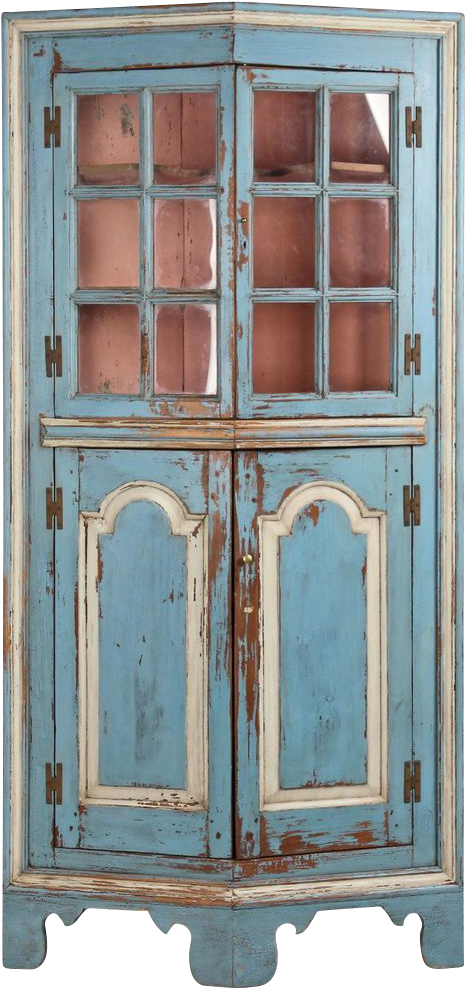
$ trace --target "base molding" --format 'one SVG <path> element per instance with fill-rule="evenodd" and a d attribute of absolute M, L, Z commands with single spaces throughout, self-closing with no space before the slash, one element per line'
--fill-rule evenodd
<path fill-rule="evenodd" d="M 464 963 L 463 944 L 463 888 L 455 885 L 376 896 L 315 899 L 309 902 L 244 906 L 233 902 L 220 906 L 198 906 L 151 902 L 129 893 L 125 901 L 115 901 L 110 896 L 64 891 L 58 894 L 21 889 L 9 886 L 3 895 L 3 963 L 6 968 L 23 969 L 38 967 L 45 959 L 47 948 L 45 921 L 50 914 L 57 913 L 65 925 L 72 925 L 86 908 L 146 909 L 159 930 L 167 934 L 174 924 L 185 925 L 191 933 L 190 966 L 194 978 L 199 984 L 235 988 L 251 988 L 268 983 L 275 974 L 278 960 L 276 933 L 281 925 L 291 923 L 299 934 L 308 927 L 318 911 L 346 908 L 381 906 L 396 925 L 402 926 L 408 914 L 417 913 L 422 919 L 420 942 L 424 963 L 433 968 L 461 967 Z"/>

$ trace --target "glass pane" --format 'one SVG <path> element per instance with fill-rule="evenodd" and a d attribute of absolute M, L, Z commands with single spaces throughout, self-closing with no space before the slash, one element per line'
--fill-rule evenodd
<path fill-rule="evenodd" d="M 311 198 L 278 198 L 256 197 L 254 201 L 254 284 L 258 287 L 315 287 L 315 200 Z"/>
<path fill-rule="evenodd" d="M 140 394 L 140 364 L 141 348 L 138 307 L 134 305 L 126 305 L 85 304 L 78 307 L 79 358 L 79 382 L 78 389 L 80 393 Z"/>
<path fill-rule="evenodd" d="M 78 200 L 78 287 L 83 288 L 106 288 L 139 287 L 139 201 L 134 199 Z"/>
<path fill-rule="evenodd" d="M 139 183 L 139 96 L 132 94 L 78 95 L 77 102 L 77 159 L 78 183 L 93 185 L 133 185 Z"/>
<path fill-rule="evenodd" d="M 216 182 L 217 139 L 216 132 L 217 125 L 216 92 L 157 93 L 153 99 L 154 159 L 154 182 L 160 184 L 187 184 L 200 185 Z"/>
<path fill-rule="evenodd" d="M 380 287 L 389 286 L 391 281 L 391 212 L 389 199 L 344 198 L 330 200 L 330 284 L 336 287 Z"/>
<path fill-rule="evenodd" d="M 390 359 L 391 355 L 391 324 L 390 303 L 349 302 L 351 303 L 335 303 L 330 305 L 330 351 L 329 382 L 331 391 L 357 392 L 362 391 L 389 391 L 391 387 Z"/>
<path fill-rule="evenodd" d="M 390 181 L 390 95 L 381 93 L 340 93 L 331 95 L 330 182 L 361 183 L 385 183 Z"/>
<path fill-rule="evenodd" d="M 182 289 L 213 289 L 216 285 L 216 205 L 214 199 L 156 199 L 154 203 L 154 279 L 156 287 Z"/>
<path fill-rule="evenodd" d="M 261 394 L 310 393 L 315 391 L 315 316 L 316 306 L 312 303 L 255 303 L 254 308 L 253 337 L 253 392 Z"/>
<path fill-rule="evenodd" d="M 293 92 L 277 90 L 254 90 L 254 180 L 264 182 L 315 182 L 316 93 L 312 92 Z"/>
<path fill-rule="evenodd" d="M 160 394 L 176 394 L 185 393 L 211 395 L 217 392 L 216 306 L 208 304 L 191 304 L 179 305 L 168 304 L 155 306 L 155 393 Z"/>

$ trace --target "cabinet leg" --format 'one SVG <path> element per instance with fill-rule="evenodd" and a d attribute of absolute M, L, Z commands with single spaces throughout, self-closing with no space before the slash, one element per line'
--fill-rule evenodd
<path fill-rule="evenodd" d="M 3 896 L 3 967 L 14 969 L 30 969 L 39 967 L 45 959 L 47 948 L 47 941 L 45 923 L 47 916 L 56 912 L 60 917 L 65 925 L 72 925 L 84 910 L 80 907 L 63 903 L 58 906 L 52 902 L 45 902 L 13 892 L 5 892 Z"/>
<path fill-rule="evenodd" d="M 463 892 L 454 893 L 446 892 L 419 896 L 415 899 L 411 898 L 383 903 L 384 909 L 396 925 L 402 926 L 406 916 L 415 912 L 421 917 L 422 925 L 420 941 L 424 963 L 433 968 L 444 968 L 461 967 L 464 963 L 464 933 Z"/>
<path fill-rule="evenodd" d="M 254 988 L 268 983 L 275 974 L 278 957 L 276 939 L 276 929 L 286 920 L 281 917 L 278 910 L 269 909 L 193 908 L 158 906 L 149 910 L 154 923 L 166 934 L 175 922 L 187 926 L 191 933 L 190 964 L 192 975 L 199 984 L 227 988 Z M 306 926 L 312 917 L 307 916 L 305 922 Z"/>

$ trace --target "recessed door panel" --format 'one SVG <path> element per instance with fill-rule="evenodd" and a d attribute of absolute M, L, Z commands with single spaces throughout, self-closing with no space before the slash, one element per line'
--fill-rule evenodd
<path fill-rule="evenodd" d="M 247 565 L 238 565 L 236 618 L 238 695 L 238 855 L 242 856 L 391 847 L 411 843 L 411 808 L 403 801 L 403 765 L 411 757 L 411 623 L 410 532 L 403 524 L 403 484 L 410 480 L 409 450 L 354 450 L 349 458 L 341 452 L 245 453 L 237 457 L 236 548 L 238 559 L 251 557 Z"/>
<path fill-rule="evenodd" d="M 56 539 L 56 577 L 57 583 L 56 634 L 61 643 L 56 662 L 57 691 L 64 698 L 57 711 L 57 760 L 66 764 L 63 804 L 56 808 L 60 847 L 133 851 L 149 853 L 226 856 L 230 853 L 229 802 L 214 795 L 228 784 L 231 755 L 228 739 L 229 702 L 220 685 L 228 667 L 229 608 L 228 604 L 230 457 L 227 453 L 95 452 L 59 451 L 57 470 L 63 486 L 67 539 Z M 215 681 L 215 700 L 209 705 Z"/>
<path fill-rule="evenodd" d="M 273 571 L 267 568 L 267 553 L 276 553 L 275 573 L 280 582 L 279 651 L 267 640 L 264 649 L 270 648 L 270 659 L 278 662 L 280 735 L 278 757 L 277 792 L 267 794 L 267 798 L 310 799 L 337 799 L 336 790 L 349 796 L 359 787 L 366 789 L 368 782 L 368 755 L 380 754 L 377 739 L 367 727 L 382 728 L 383 717 L 379 705 L 382 665 L 379 606 L 383 603 L 380 566 L 380 552 L 385 518 L 381 513 L 366 522 L 353 498 L 340 487 L 316 484 L 296 491 L 288 535 L 276 536 L 278 522 L 263 518 L 263 591 L 265 599 L 273 594 Z M 305 587 L 306 607 L 296 614 L 295 586 Z M 378 756 L 372 768 L 380 768 Z M 373 630 L 373 641 L 366 633 Z"/>
<path fill-rule="evenodd" d="M 93 645 L 98 648 L 93 676 L 98 675 L 98 706 L 95 710 L 94 739 L 99 745 L 97 780 L 100 785 L 123 789 L 132 788 L 187 790 L 186 698 L 186 603 L 190 598 L 186 583 L 186 539 L 191 532 L 175 532 L 163 507 L 146 495 L 156 495 L 156 489 L 136 490 L 140 498 L 121 507 L 112 530 L 91 536 L 92 519 L 87 525 L 93 555 L 92 566 L 97 556 L 97 576 L 92 603 L 97 619 L 98 634 Z M 130 600 L 132 613 L 130 623 L 123 602 Z M 139 591 L 132 597 L 131 589 L 136 573 Z M 203 546 L 196 545 L 201 568 Z M 121 697 L 124 697 L 124 716 L 121 716 Z"/>

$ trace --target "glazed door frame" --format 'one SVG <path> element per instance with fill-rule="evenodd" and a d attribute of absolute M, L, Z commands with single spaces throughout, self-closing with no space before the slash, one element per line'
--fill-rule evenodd
<path fill-rule="evenodd" d="M 54 148 L 55 330 L 63 339 L 63 375 L 55 380 L 55 414 L 59 416 L 90 417 L 171 416 L 185 418 L 216 418 L 232 416 L 232 373 L 234 333 L 234 272 L 233 241 L 229 228 L 230 196 L 233 183 L 234 137 L 234 66 L 172 68 L 115 72 L 100 71 L 57 74 L 54 78 L 54 102 L 61 107 L 61 147 Z M 217 179 L 211 184 L 159 184 L 154 181 L 152 163 L 154 158 L 151 93 L 182 92 L 217 92 Z M 76 108 L 78 95 L 105 94 L 140 94 L 140 172 L 138 185 L 121 186 L 77 185 L 77 135 Z M 153 284 L 153 205 L 157 200 L 178 199 L 183 197 L 189 201 L 212 198 L 217 202 L 215 240 L 217 256 L 217 285 L 212 291 L 196 291 L 155 288 Z M 77 313 L 80 305 L 112 304 L 139 305 L 141 352 L 141 395 L 78 393 Z M 154 308 L 156 303 L 173 304 L 177 303 L 215 304 L 216 311 L 216 394 L 155 394 Z M 110 198 L 121 201 L 136 200 L 140 203 L 140 279 L 138 289 L 77 288 L 77 207 L 79 203 Z"/>
<path fill-rule="evenodd" d="M 404 138 L 405 106 L 413 104 L 414 76 L 410 73 L 331 71 L 296 68 L 266 68 L 251 65 L 237 68 L 237 133 L 236 156 L 238 229 L 237 262 L 237 416 L 242 417 L 295 417 L 314 414 L 338 415 L 413 414 L 412 377 L 405 374 L 403 364 L 404 334 L 412 331 L 413 259 L 413 185 L 414 149 L 407 148 Z M 254 200 L 262 196 L 311 197 L 318 205 L 315 222 L 317 226 L 315 288 L 253 288 Z M 253 394 L 253 341 L 252 312 L 254 303 L 316 303 L 315 348 L 315 394 Z M 329 281 L 329 211 L 331 199 L 358 196 L 389 197 L 392 204 L 391 263 L 391 287 L 382 289 L 331 288 Z M 329 100 L 331 92 L 381 92 L 391 94 L 390 129 L 391 183 L 329 184 Z M 390 372 L 392 392 L 360 391 L 347 394 L 329 390 L 329 302 L 351 301 L 389 301 L 391 306 Z M 254 181 L 253 148 L 253 92 L 266 91 L 316 92 L 315 181 Z"/>

